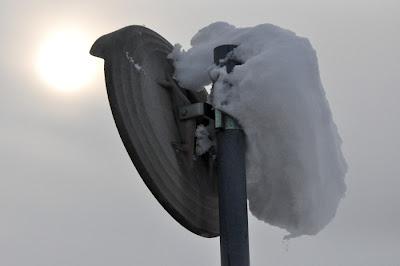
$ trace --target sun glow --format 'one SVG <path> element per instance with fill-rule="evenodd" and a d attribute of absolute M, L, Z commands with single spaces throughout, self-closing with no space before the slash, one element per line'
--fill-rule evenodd
<path fill-rule="evenodd" d="M 40 45 L 36 62 L 36 66 L 39 76 L 52 87 L 64 92 L 75 92 L 80 90 L 85 86 L 93 79 L 96 67 L 96 66 L 89 54 L 89 51 L 91 43 L 90 39 L 82 32 L 74 30 L 65 30 L 63 31 L 58 31 L 48 36 Z"/>

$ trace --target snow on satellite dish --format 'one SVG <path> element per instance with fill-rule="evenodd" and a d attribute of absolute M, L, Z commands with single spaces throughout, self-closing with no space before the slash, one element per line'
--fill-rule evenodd
<path fill-rule="evenodd" d="M 216 22 L 200 30 L 191 40 L 191 48 L 185 51 L 178 44 L 169 56 L 174 62 L 176 79 L 182 87 L 196 91 L 215 81 L 210 100 L 211 105 L 237 118 L 245 131 L 247 142 L 246 162 L 247 168 L 247 187 L 250 210 L 255 217 L 270 224 L 287 230 L 289 234 L 286 239 L 303 235 L 314 235 L 324 228 L 335 216 L 340 200 L 345 195 L 346 187 L 344 179 L 347 170 L 347 166 L 341 151 L 341 139 L 333 119 L 320 78 L 316 53 L 308 40 L 298 36 L 292 32 L 270 24 L 264 24 L 253 27 L 239 28 L 224 22 Z M 213 64 L 213 48 L 226 43 L 239 45 L 232 55 L 243 64 L 235 67 L 232 73 L 227 73 Z"/>

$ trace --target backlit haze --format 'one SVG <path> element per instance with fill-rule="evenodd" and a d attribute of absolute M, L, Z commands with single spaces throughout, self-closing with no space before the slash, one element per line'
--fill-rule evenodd
<path fill-rule="evenodd" d="M 93 81 L 96 66 L 94 60 L 87 56 L 87 50 L 91 43 L 91 39 L 86 35 L 88 34 L 78 29 L 70 29 L 66 27 L 55 30 L 40 42 L 36 61 L 38 74 L 42 80 L 48 83 L 52 87 L 67 92 L 74 92 L 82 89 L 89 84 L 88 83 Z"/>
<path fill-rule="evenodd" d="M 349 167 L 346 196 L 341 203 L 334 220 L 316 236 L 305 236 L 283 242 L 285 231 L 249 217 L 251 263 L 255 266 L 318 266 L 369 266 L 398 265 L 400 258 L 400 195 L 398 191 L 400 186 L 400 125 L 399 120 L 400 48 L 400 2 L 392 0 L 350 1 L 285 0 L 259 1 L 181 1 L 175 0 L 117 1 L 20 1 L 0 0 L 0 122 L 0 265 L 11 266 L 39 265 L 44 266 L 180 265 L 203 266 L 219 265 L 219 240 L 202 238 L 192 234 L 173 220 L 154 198 L 139 177 L 121 142 L 111 114 L 105 89 L 102 60 L 89 55 L 90 45 L 101 35 L 131 24 L 145 25 L 161 34 L 172 43 L 180 43 L 188 49 L 190 39 L 199 29 L 215 21 L 226 21 L 239 27 L 270 23 L 289 29 L 310 40 L 317 52 L 321 76 L 334 118 L 343 140 L 343 152 Z"/>

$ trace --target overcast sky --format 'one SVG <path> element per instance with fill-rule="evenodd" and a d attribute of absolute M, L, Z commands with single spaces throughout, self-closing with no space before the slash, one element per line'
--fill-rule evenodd
<path fill-rule="evenodd" d="M 113 121 L 106 96 L 101 59 L 93 58 L 97 65 L 97 79 L 77 94 L 68 95 L 55 91 L 38 78 L 33 68 L 36 50 L 46 32 L 61 25 L 74 25 L 85 30 L 93 41 L 100 35 L 131 24 L 145 25 L 161 34 L 172 43 L 179 42 L 188 48 L 190 39 L 200 28 L 216 21 L 226 21 L 237 26 L 250 26 L 263 23 L 271 23 L 291 30 L 302 36 L 308 37 L 317 51 L 323 83 L 338 127 L 344 142 L 343 150 L 349 166 L 346 182 L 348 186 L 347 197 L 341 202 L 335 220 L 316 236 L 296 238 L 287 243 L 282 242 L 284 231 L 249 217 L 251 260 L 253 265 L 345 266 L 349 265 L 378 266 L 400 265 L 400 161 L 400 107 L 399 103 L 400 65 L 400 2 L 396 0 L 350 0 L 324 1 L 320 0 L 228 1 L 180 1 L 174 0 L 122 1 L 18 1 L 0 0 L 0 123 L 0 266 L 62 266 L 161 265 L 170 266 L 187 265 L 200 266 L 219 265 L 219 239 L 205 239 L 190 233 L 173 220 L 152 196 L 138 175 L 123 146 Z"/>

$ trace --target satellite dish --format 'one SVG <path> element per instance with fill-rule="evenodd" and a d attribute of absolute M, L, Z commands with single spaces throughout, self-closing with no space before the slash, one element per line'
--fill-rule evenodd
<path fill-rule="evenodd" d="M 107 91 L 111 108 L 120 136 L 129 155 L 144 182 L 159 202 L 175 220 L 192 232 L 204 237 L 215 237 L 219 235 L 219 217 L 217 180 L 214 168 L 214 160 L 211 155 L 195 156 L 195 130 L 200 118 L 183 119 L 186 114 L 190 118 L 190 113 L 179 113 L 180 107 L 205 102 L 208 94 L 205 90 L 195 93 L 179 87 L 173 78 L 174 69 L 172 64 L 166 57 L 174 48 L 169 42 L 152 30 L 141 26 L 129 26 L 101 37 L 95 42 L 90 53 L 105 60 L 105 75 Z"/>

